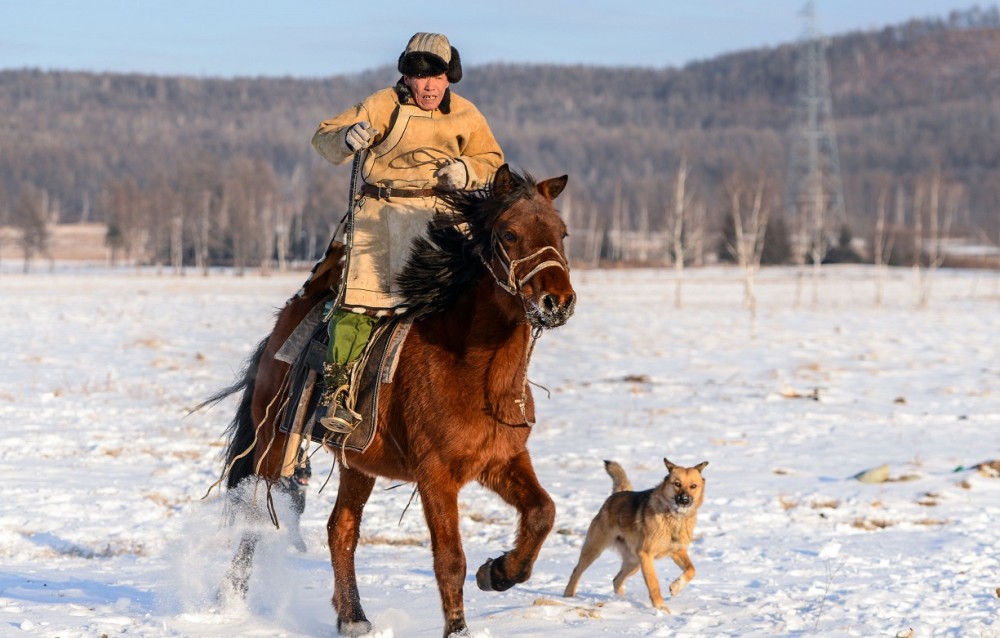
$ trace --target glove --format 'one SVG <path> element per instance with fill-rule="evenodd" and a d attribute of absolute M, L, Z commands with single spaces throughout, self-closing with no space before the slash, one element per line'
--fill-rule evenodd
<path fill-rule="evenodd" d="M 438 180 L 440 186 L 454 190 L 465 188 L 468 183 L 468 171 L 466 165 L 461 160 L 455 159 L 436 171 L 434 175 Z"/>
<path fill-rule="evenodd" d="M 352 152 L 356 153 L 370 147 L 374 139 L 379 133 L 378 129 L 373 128 L 367 121 L 360 121 L 351 126 L 347 131 L 345 138 L 345 143 Z"/>

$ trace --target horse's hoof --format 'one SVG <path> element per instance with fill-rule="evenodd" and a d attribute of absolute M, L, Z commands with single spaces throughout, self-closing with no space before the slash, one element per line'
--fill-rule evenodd
<path fill-rule="evenodd" d="M 506 556 L 506 554 L 497 559 L 488 559 L 479 569 L 476 576 L 477 584 L 482 591 L 505 591 L 522 581 L 518 581 L 503 576 L 497 572 L 501 567 Z"/>
<path fill-rule="evenodd" d="M 301 553 L 307 553 L 307 547 L 303 538 L 300 533 L 290 533 L 290 543 L 295 550 Z"/>
<path fill-rule="evenodd" d="M 476 581 L 479 588 L 483 591 L 494 591 L 492 584 L 490 571 L 494 560 L 490 557 L 478 570 L 476 576 Z"/>
<path fill-rule="evenodd" d="M 372 626 L 370 622 L 366 620 L 354 621 L 344 621 L 338 619 L 338 633 L 343 636 L 347 636 L 351 638 L 355 638 L 366 635 L 371 632 Z"/>
<path fill-rule="evenodd" d="M 245 601 L 248 593 L 248 580 L 245 578 L 239 578 L 228 575 L 223 581 L 216 593 L 216 601 L 220 604 L 225 605 L 237 601 Z"/>

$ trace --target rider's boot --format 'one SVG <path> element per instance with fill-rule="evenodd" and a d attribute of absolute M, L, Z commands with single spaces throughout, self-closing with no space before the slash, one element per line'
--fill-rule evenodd
<path fill-rule="evenodd" d="M 320 408 L 317 413 L 319 424 L 333 433 L 350 434 L 362 420 L 361 415 L 353 410 L 350 388 L 350 380 L 353 363 L 346 366 L 341 365 L 335 362 L 327 362 L 324 367 L 324 375 L 326 383 L 326 389 L 320 400 Z"/>

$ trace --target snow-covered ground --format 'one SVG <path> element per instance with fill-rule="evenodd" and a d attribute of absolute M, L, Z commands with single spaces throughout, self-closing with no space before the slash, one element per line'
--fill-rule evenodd
<path fill-rule="evenodd" d="M 1000 478 L 960 468 L 1000 457 L 1000 281 L 996 272 L 939 271 L 928 308 L 916 308 L 911 271 L 891 271 L 883 307 L 875 309 L 872 269 L 824 268 L 818 305 L 812 307 L 808 282 L 796 309 L 796 270 L 766 270 L 761 274 L 759 335 L 752 340 L 738 272 L 721 268 L 687 272 L 684 309 L 674 309 L 672 274 L 661 271 L 574 271 L 580 305 L 568 326 L 546 334 L 537 346 L 530 377 L 551 391 L 536 390 L 539 420 L 529 444 L 539 476 L 558 506 L 556 529 L 546 541 L 530 582 L 503 593 L 481 593 L 474 583 L 474 568 L 511 546 L 513 512 L 493 495 L 473 485 L 461 493 L 462 527 L 470 571 L 465 589 L 467 616 L 473 636 L 907 636 L 1000 636 Z M 332 457 L 317 454 L 303 527 L 309 551 L 296 554 L 277 531 L 261 551 L 246 605 L 223 607 L 213 597 L 232 551 L 233 531 L 223 525 L 219 492 L 201 499 L 220 471 L 221 436 L 234 402 L 187 417 L 186 410 L 231 380 L 301 276 L 166 276 L 59 269 L 55 274 L 0 273 L 0 635 L 68 638 L 110 636 L 335 636 L 325 523 L 336 494 L 336 477 L 319 493 Z M 560 597 L 591 518 L 611 488 L 601 460 L 621 461 L 638 488 L 650 487 L 664 476 L 663 456 L 683 465 L 708 460 L 706 497 L 691 554 L 699 574 L 664 614 L 651 608 L 640 576 L 628 580 L 624 599 L 611 592 L 618 558 L 609 552 L 585 573 L 576 599 Z M 440 636 L 442 621 L 421 508 L 406 508 L 412 489 L 380 480 L 367 509 L 357 563 L 364 606 L 380 638 Z M 850 477 L 887 463 L 891 481 L 870 485 Z M 656 567 L 664 585 L 676 578 L 678 568 L 664 559 Z"/>

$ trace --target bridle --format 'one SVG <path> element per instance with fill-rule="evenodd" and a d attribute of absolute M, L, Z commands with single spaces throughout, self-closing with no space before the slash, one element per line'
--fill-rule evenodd
<path fill-rule="evenodd" d="M 480 258 L 487 269 L 493 277 L 497 285 L 502 289 L 513 296 L 519 295 L 523 286 L 543 270 L 550 267 L 557 267 L 568 273 L 568 263 L 558 249 L 550 245 L 544 246 L 528 256 L 512 260 L 495 234 L 493 234 L 492 241 L 493 252 L 498 258 L 506 278 L 505 280 L 498 276 L 486 255 L 480 251 Z M 521 278 L 517 278 L 517 268 L 522 264 L 532 260 L 549 251 L 553 252 L 557 259 L 549 259 L 541 262 Z"/>

